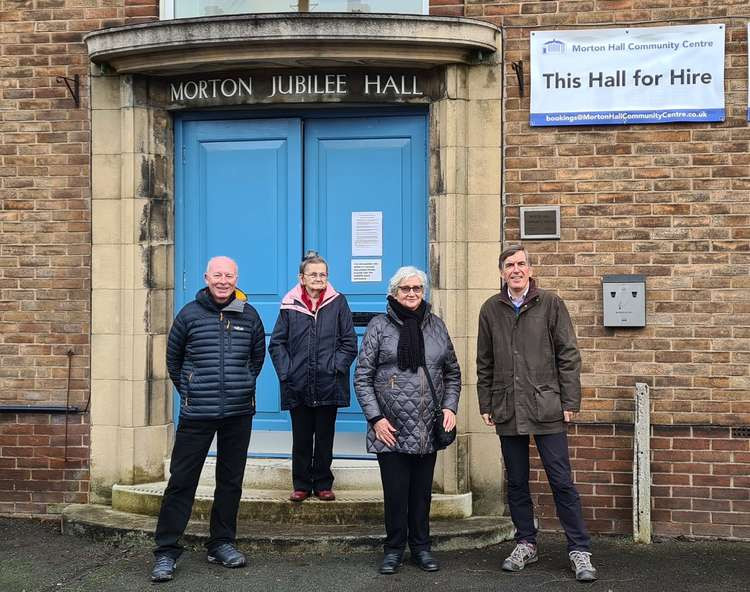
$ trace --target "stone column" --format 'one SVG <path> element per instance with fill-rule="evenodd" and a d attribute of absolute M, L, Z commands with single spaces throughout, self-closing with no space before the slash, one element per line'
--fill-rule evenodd
<path fill-rule="evenodd" d="M 171 128 L 166 113 L 149 108 L 145 81 L 132 77 L 111 76 L 92 65 L 91 88 L 92 120 L 92 301 L 91 502 L 107 502 L 110 498 L 112 484 L 151 481 L 163 478 L 163 463 L 172 430 L 170 399 L 163 362 L 168 324 L 171 317 L 172 251 L 170 223 L 171 201 Z"/>
<path fill-rule="evenodd" d="M 502 510 L 499 445 L 496 435 L 481 422 L 477 404 L 475 360 L 478 310 L 482 302 L 498 288 L 497 262 L 501 233 L 501 63 L 493 56 L 489 62 L 469 66 L 459 65 L 446 67 L 444 98 L 432 104 L 430 118 L 430 269 L 432 280 L 432 300 L 438 314 L 445 320 L 452 337 L 463 373 L 463 389 L 459 413 L 457 444 L 441 454 L 435 479 L 445 493 L 473 492 L 474 513 L 487 514 L 496 513 Z"/>

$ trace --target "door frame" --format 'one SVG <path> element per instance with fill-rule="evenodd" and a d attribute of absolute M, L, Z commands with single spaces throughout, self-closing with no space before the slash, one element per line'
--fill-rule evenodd
<path fill-rule="evenodd" d="M 182 273 L 185 268 L 184 235 L 186 225 L 185 220 L 178 219 L 178 215 L 185 212 L 185 169 L 182 156 L 179 152 L 184 149 L 184 126 L 186 122 L 199 121 L 225 120 L 272 119 L 297 117 L 303 120 L 316 119 L 343 119 L 361 117 L 393 117 L 422 116 L 425 120 L 425 141 L 424 194 L 425 225 L 424 260 L 429 262 L 429 251 L 430 237 L 428 225 L 430 192 L 429 187 L 429 169 L 430 157 L 429 134 L 430 126 L 428 105 L 393 106 L 389 105 L 367 106 L 340 106 L 325 108 L 301 105 L 294 108 L 282 107 L 260 107 L 248 109 L 185 111 L 174 114 L 174 260 L 174 277 L 175 287 L 172 292 L 173 314 L 175 315 L 186 302 L 176 302 L 176 296 L 181 291 L 176 288 L 178 282 L 183 282 Z M 173 421 L 176 425 L 179 421 L 179 397 L 171 384 Z M 288 458 L 292 454 L 264 453 L 248 454 L 249 457 L 277 457 Z M 334 458 L 365 458 L 337 454 Z M 303 222 L 302 226 L 304 234 L 304 182 L 303 185 Z M 305 159 L 302 155 L 302 176 L 304 179 L 304 167 Z M 302 149 L 304 153 L 304 124 L 303 122 Z M 303 233 L 302 243 L 304 251 L 305 238 Z M 425 269 L 429 280 L 429 270 Z M 299 253 L 300 261 L 303 253 Z M 281 431 L 278 433 L 292 433 Z"/>

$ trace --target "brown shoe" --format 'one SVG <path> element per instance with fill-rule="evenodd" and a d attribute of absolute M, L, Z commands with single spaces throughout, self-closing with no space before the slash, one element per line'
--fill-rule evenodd
<path fill-rule="evenodd" d="M 307 499 L 310 495 L 310 491 L 300 490 L 294 490 L 289 497 L 290 501 L 295 502 L 301 502 Z"/>
<path fill-rule="evenodd" d="M 335 501 L 336 497 L 333 491 L 329 490 L 324 490 L 315 492 L 315 496 L 322 501 Z"/>

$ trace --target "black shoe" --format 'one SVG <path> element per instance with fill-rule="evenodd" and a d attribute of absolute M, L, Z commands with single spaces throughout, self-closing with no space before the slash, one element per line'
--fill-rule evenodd
<path fill-rule="evenodd" d="M 402 555 L 394 552 L 385 553 L 383 560 L 379 569 L 379 574 L 388 575 L 395 574 L 402 565 Z"/>
<path fill-rule="evenodd" d="M 176 560 L 166 555 L 160 555 L 156 557 L 151 574 L 151 582 L 163 582 L 172 580 L 176 566 Z"/>
<path fill-rule="evenodd" d="M 246 564 L 246 559 L 245 555 L 236 549 L 232 544 L 224 543 L 213 549 L 208 552 L 207 558 L 210 563 L 220 564 L 225 567 L 234 568 L 244 567 Z"/>
<path fill-rule="evenodd" d="M 421 569 L 428 572 L 434 572 L 439 570 L 440 568 L 439 562 L 434 558 L 429 550 L 423 550 L 412 554 L 412 558 L 415 564 Z"/>

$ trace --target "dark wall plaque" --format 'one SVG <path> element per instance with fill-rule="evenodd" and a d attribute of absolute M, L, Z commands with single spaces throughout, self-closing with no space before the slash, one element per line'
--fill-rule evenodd
<path fill-rule="evenodd" d="M 560 210 L 559 206 L 541 206 L 539 207 L 520 207 L 520 215 L 521 239 L 560 239 Z"/>

